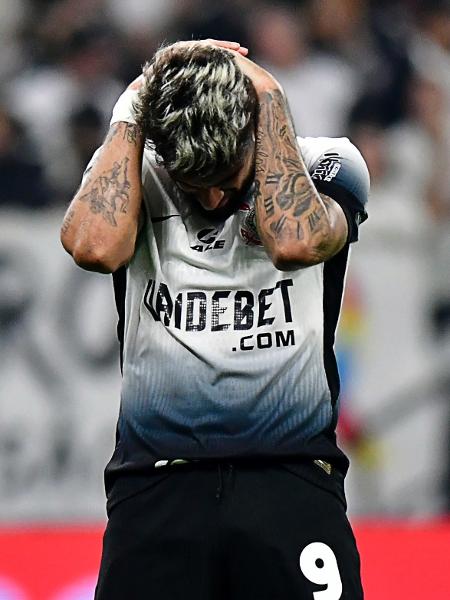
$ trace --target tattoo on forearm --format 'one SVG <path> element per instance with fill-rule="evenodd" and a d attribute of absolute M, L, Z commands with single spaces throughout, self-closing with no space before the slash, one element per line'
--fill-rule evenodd
<path fill-rule="evenodd" d="M 309 228 L 312 233 L 320 228 L 321 224 L 321 218 L 320 214 L 318 214 L 317 210 L 315 210 L 309 214 L 308 215 L 308 220 Z"/>
<path fill-rule="evenodd" d="M 137 145 L 139 138 L 139 134 L 140 130 L 138 126 L 134 124 L 130 123 L 120 122 L 115 122 L 110 128 L 104 142 L 105 146 L 109 144 L 122 132 L 122 139 L 135 146 Z"/>
<path fill-rule="evenodd" d="M 122 139 L 135 146 L 139 143 L 139 138 L 140 130 L 138 126 L 133 124 L 121 122 L 117 122 L 112 125 L 109 130 L 104 141 L 103 146 L 104 147 L 108 146 L 118 135 L 122 130 Z M 96 164 L 99 160 L 102 154 L 100 151 L 90 165 L 88 171 L 84 174 L 85 184 L 90 183 L 92 179 L 92 173 Z"/>
<path fill-rule="evenodd" d="M 266 177 L 265 181 L 266 185 L 275 185 L 279 184 L 282 176 L 280 173 L 269 173 Z"/>
<path fill-rule="evenodd" d="M 271 196 L 270 196 L 264 199 L 264 205 L 265 211 L 267 216 L 273 216 L 274 212 L 274 204 Z"/>
<path fill-rule="evenodd" d="M 286 100 L 280 91 L 269 92 L 261 99 L 256 140 L 256 203 L 259 227 L 269 244 L 284 240 L 302 240 L 307 236 L 317 247 L 323 249 L 329 229 L 328 206 L 323 203 L 310 179 L 298 148 L 292 119 Z"/>
<path fill-rule="evenodd" d="M 112 168 L 99 175 L 92 183 L 88 192 L 80 197 L 80 200 L 88 203 L 92 213 L 102 215 L 106 222 L 115 227 L 117 226 L 117 216 L 121 213 L 126 215 L 129 202 L 129 195 L 131 184 L 128 177 L 128 168 L 129 158 L 125 157 L 119 162 L 114 162 Z"/>
<path fill-rule="evenodd" d="M 297 200 L 293 211 L 293 216 L 295 217 L 299 217 L 307 210 L 310 205 L 310 200 L 311 199 L 307 198 L 305 199 L 301 199 Z"/>
<path fill-rule="evenodd" d="M 279 220 L 275 222 L 271 222 L 270 225 L 271 230 L 277 235 L 281 234 L 286 223 L 286 221 L 287 217 L 283 214 L 279 219 Z"/>
<path fill-rule="evenodd" d="M 137 125 L 135 125 L 127 123 L 127 124 L 124 130 L 123 137 L 124 140 L 133 145 L 136 146 L 138 142 L 138 139 L 139 129 Z"/>

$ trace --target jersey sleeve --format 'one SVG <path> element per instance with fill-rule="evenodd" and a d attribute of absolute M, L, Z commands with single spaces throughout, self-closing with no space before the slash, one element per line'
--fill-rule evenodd
<path fill-rule="evenodd" d="M 332 198 L 342 207 L 348 223 L 348 242 L 354 242 L 358 240 L 358 226 L 368 218 L 366 207 L 368 199 L 370 183 L 369 173 L 365 162 L 360 152 L 347 138 L 300 138 L 299 141 L 301 149 L 307 168 L 318 191 Z"/>

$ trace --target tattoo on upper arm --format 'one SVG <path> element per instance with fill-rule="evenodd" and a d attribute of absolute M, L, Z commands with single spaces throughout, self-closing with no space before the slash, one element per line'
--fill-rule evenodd
<path fill-rule="evenodd" d="M 102 215 L 106 222 L 115 227 L 117 226 L 117 217 L 119 213 L 126 214 L 129 202 L 129 193 L 131 185 L 128 176 L 128 168 L 129 158 L 125 157 L 120 162 L 114 162 L 112 168 L 102 173 L 91 183 L 89 191 L 80 197 L 80 200 L 88 203 L 92 213 Z"/>

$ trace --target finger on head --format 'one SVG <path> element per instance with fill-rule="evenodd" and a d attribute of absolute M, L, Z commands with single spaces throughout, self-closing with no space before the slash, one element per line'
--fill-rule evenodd
<path fill-rule="evenodd" d="M 237 42 L 228 41 L 224 40 L 218 40 L 211 38 L 209 38 L 205 40 L 205 41 L 211 44 L 227 48 L 238 49 L 241 45 Z"/>

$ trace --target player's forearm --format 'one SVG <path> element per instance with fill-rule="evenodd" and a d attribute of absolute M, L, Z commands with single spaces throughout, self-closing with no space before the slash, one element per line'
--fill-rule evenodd
<path fill-rule="evenodd" d="M 96 159 L 71 203 L 66 213 L 61 230 L 61 240 L 64 247 L 79 265 L 87 269 L 106 273 L 114 271 L 129 260 L 134 252 L 142 194 L 141 174 L 142 164 L 143 141 L 137 126 L 131 123 L 119 122 L 112 125 Z"/>
<path fill-rule="evenodd" d="M 284 269 L 294 269 L 322 262 L 330 250 L 329 246 L 333 241 L 333 216 L 329 210 L 326 199 L 322 199 L 309 176 L 298 146 L 292 121 L 286 99 L 278 88 L 259 93 L 260 107 L 258 122 L 256 148 L 256 210 L 259 233 L 266 250 L 277 268 Z"/>

